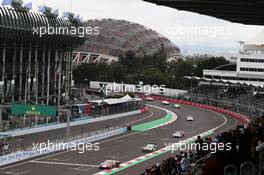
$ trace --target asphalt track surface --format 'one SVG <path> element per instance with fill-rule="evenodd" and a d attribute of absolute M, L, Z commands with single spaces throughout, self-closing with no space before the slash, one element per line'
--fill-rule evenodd
<path fill-rule="evenodd" d="M 177 121 L 171 124 L 158 128 L 143 132 L 130 132 L 126 134 L 105 140 L 100 142 L 100 151 L 86 151 L 85 153 L 81 154 L 76 151 L 66 151 L 53 154 L 10 166 L 0 168 L 0 174 L 37 175 L 92 175 L 100 171 L 98 165 L 103 161 L 107 159 L 114 159 L 118 160 L 122 163 L 144 155 L 141 149 L 141 147 L 149 143 L 157 143 L 161 149 L 165 147 L 165 143 L 175 142 L 180 141 L 172 138 L 172 134 L 177 130 L 181 130 L 185 131 L 185 138 L 191 137 L 217 127 L 225 123 L 222 127 L 216 131 L 219 132 L 230 129 L 238 124 L 236 120 L 230 117 L 221 115 L 214 112 L 189 106 L 182 105 L 182 109 L 175 109 L 172 105 L 163 107 L 176 113 L 178 117 Z M 140 175 L 146 168 L 150 168 L 154 164 L 160 162 L 170 156 L 172 153 L 168 153 L 116 173 L 120 175 Z M 159 117 L 164 117 L 165 115 L 164 111 L 152 109 L 154 113 L 153 118 L 149 118 L 146 120 L 154 120 Z M 190 115 L 195 118 L 195 122 L 188 122 L 184 119 Z M 152 105 L 161 106 L 159 100 L 152 103 Z"/>
<path fill-rule="evenodd" d="M 158 119 L 163 117 L 167 113 L 163 112 L 161 116 L 160 113 L 157 113 L 158 109 L 154 108 L 148 108 L 151 110 L 145 113 L 134 115 L 121 118 L 114 119 L 92 123 L 75 126 L 70 128 L 70 137 L 77 136 L 87 133 L 95 132 L 99 129 L 104 129 L 108 127 L 112 127 L 121 126 L 125 124 L 126 123 L 130 123 L 137 124 L 147 122 L 154 119 Z M 22 136 L 23 141 L 23 145 L 27 147 L 32 145 L 32 143 L 37 143 L 49 140 L 52 141 L 65 138 L 66 134 L 66 128 L 62 128 L 62 129 L 53 130 L 39 133 L 35 133 Z M 22 147 L 22 143 L 17 140 L 21 137 L 16 137 L 12 139 L 12 149 L 18 149 Z"/>

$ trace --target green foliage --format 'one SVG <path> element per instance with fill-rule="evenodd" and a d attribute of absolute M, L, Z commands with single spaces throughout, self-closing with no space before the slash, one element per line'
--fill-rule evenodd
<path fill-rule="evenodd" d="M 194 71 L 195 76 L 201 77 L 203 74 L 203 70 L 206 69 L 213 69 L 222 65 L 229 64 L 229 60 L 228 62 L 224 57 L 214 57 L 207 55 L 196 55 L 192 57 L 188 57 L 187 56 L 186 61 L 190 62 L 195 66 L 195 70 Z"/>
<path fill-rule="evenodd" d="M 190 81 L 184 79 L 184 76 L 195 76 L 202 77 L 204 69 L 213 69 L 219 66 L 224 65 L 230 63 L 222 57 L 215 57 L 207 55 L 197 55 L 190 57 L 190 56 L 185 58 L 187 59 L 176 62 L 166 63 L 166 56 L 163 46 L 158 52 L 153 54 L 153 56 L 146 55 L 143 57 L 138 57 L 135 52 L 129 51 L 124 55 L 120 55 L 120 62 L 108 65 L 103 63 L 91 64 L 83 64 L 77 67 L 73 72 L 75 82 L 80 83 L 86 83 L 89 81 L 103 81 L 131 83 L 135 84 L 139 81 L 143 81 L 145 85 L 146 84 L 153 85 L 165 85 L 170 88 L 188 89 L 192 86 Z"/>

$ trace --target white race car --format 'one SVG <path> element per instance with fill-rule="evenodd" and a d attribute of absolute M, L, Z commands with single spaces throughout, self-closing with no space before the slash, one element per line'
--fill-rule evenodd
<path fill-rule="evenodd" d="M 154 101 L 154 99 L 150 97 L 147 97 L 146 100 L 149 101 Z"/>
<path fill-rule="evenodd" d="M 164 105 L 168 105 L 171 104 L 167 101 L 162 101 L 161 104 Z"/>
<path fill-rule="evenodd" d="M 119 161 L 115 160 L 105 160 L 105 161 L 101 163 L 99 167 L 101 168 L 99 169 L 110 169 L 119 167 L 120 163 Z"/>
<path fill-rule="evenodd" d="M 180 108 L 182 107 L 178 104 L 175 104 L 174 107 L 178 109 L 179 108 Z"/>
<path fill-rule="evenodd" d="M 180 138 L 184 137 L 185 134 L 184 131 L 177 131 L 173 134 L 173 138 Z"/>
<path fill-rule="evenodd" d="M 154 144 L 150 143 L 152 144 L 148 144 L 142 148 L 143 152 L 149 152 L 147 153 L 152 152 L 153 152 L 158 150 L 158 148 L 157 144 Z"/>
<path fill-rule="evenodd" d="M 191 116 L 187 116 L 186 119 L 186 121 L 194 121 L 194 118 Z"/>

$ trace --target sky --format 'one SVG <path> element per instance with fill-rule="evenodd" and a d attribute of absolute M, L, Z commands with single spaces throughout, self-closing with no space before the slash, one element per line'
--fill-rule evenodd
<path fill-rule="evenodd" d="M 35 12 L 38 6 L 44 4 L 55 9 L 59 8 L 61 15 L 63 11 L 72 11 L 76 14 L 80 14 L 85 20 L 103 18 L 109 18 L 122 19 L 141 24 L 154 30 L 168 38 L 183 50 L 186 49 L 192 51 L 191 47 L 207 48 L 216 48 L 239 49 L 238 41 L 248 41 L 264 29 L 262 26 L 252 26 L 233 23 L 212 17 L 206 16 L 184 11 L 178 11 L 178 10 L 145 2 L 142 0 L 34 0 L 33 3 Z M 30 2 L 30 0 L 24 0 L 24 3 Z"/>

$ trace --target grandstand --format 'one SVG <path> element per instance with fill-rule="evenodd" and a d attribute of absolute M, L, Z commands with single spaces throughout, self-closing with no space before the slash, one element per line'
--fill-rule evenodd
<path fill-rule="evenodd" d="M 257 174 L 262 175 L 264 172 L 263 170 L 261 172 L 261 166 L 263 169 L 264 132 L 264 116 L 260 118 L 253 124 L 245 126 L 239 126 L 235 129 L 227 132 L 220 133 L 214 138 L 210 138 L 208 137 L 204 139 L 198 137 L 195 143 L 203 144 L 204 143 L 232 143 L 233 150 L 229 151 L 220 151 L 214 154 L 211 154 L 205 151 L 195 151 L 183 152 L 179 153 L 172 157 L 168 158 L 161 163 L 154 165 L 148 169 L 140 175 L 161 175 L 165 174 L 176 175 L 180 174 L 193 175 L 213 175 L 233 174 L 235 175 L 239 173 L 242 175 L 244 174 L 255 175 Z"/>
<path fill-rule="evenodd" d="M 252 121 L 249 125 L 241 126 L 227 132 L 219 133 L 214 139 L 208 138 L 201 141 L 204 142 L 216 142 L 220 143 L 231 142 L 234 149 L 230 152 L 218 152 L 215 154 L 209 154 L 205 152 L 201 155 L 197 152 L 186 152 L 164 160 L 161 164 L 155 165 L 151 168 L 146 170 L 142 175 L 155 175 L 164 174 L 172 172 L 171 174 L 201 174 L 205 175 L 218 174 L 220 175 L 225 174 L 264 174 L 263 169 L 264 129 L 264 62 L 263 56 L 264 56 L 263 36 L 263 32 L 249 42 L 243 43 L 242 48 L 237 57 L 236 61 L 229 64 L 218 67 L 212 70 L 203 70 L 203 77 L 187 76 L 185 78 L 191 81 L 197 82 L 197 86 L 192 88 L 184 97 L 189 100 L 221 107 L 245 114 L 250 117 Z M 183 170 L 182 168 L 186 161 L 187 158 L 188 166 Z"/>
<path fill-rule="evenodd" d="M 213 70 L 203 70 L 203 77 L 198 79 L 201 85 L 209 84 L 214 85 L 219 85 L 244 86 L 253 87 L 261 91 L 263 90 L 264 86 L 264 58 L 263 60 L 264 52 L 264 48 L 263 44 L 264 42 L 263 37 L 259 37 L 264 35 L 264 31 L 263 31 L 250 41 L 243 43 L 240 52 L 236 55 L 237 59 L 235 63 L 230 64 L 218 67 Z M 186 78 L 192 78 L 191 76 Z"/>
<path fill-rule="evenodd" d="M 85 41 L 76 34 L 66 33 L 65 34 L 52 32 L 45 33 L 41 36 L 39 35 L 40 29 L 56 28 L 60 27 L 64 29 L 78 28 L 82 24 L 74 18 L 72 13 L 68 19 L 61 19 L 51 12 L 51 9 L 46 6 L 44 14 L 32 12 L 22 6 L 23 2 L 13 0 L 11 6 L 0 7 L 0 94 L 0 122 L 8 120 L 10 113 L 10 108 L 12 103 L 36 104 L 54 105 L 60 107 L 64 96 L 66 100 L 70 91 L 72 75 L 72 50 Z M 1 131 L 3 126 L 0 126 Z"/>
<path fill-rule="evenodd" d="M 188 76 L 184 78 L 198 82 L 198 87 L 193 88 L 187 96 L 190 97 L 194 96 L 198 97 L 208 98 L 237 103 L 247 105 L 249 109 L 251 107 L 256 108 L 259 112 L 258 116 L 262 116 L 264 112 L 264 60 L 263 58 L 264 54 L 263 37 L 264 31 L 263 31 L 251 40 L 242 44 L 242 47 L 240 51 L 237 55 L 237 59 L 236 62 L 221 66 L 216 68 L 212 70 L 203 70 L 203 77 Z"/>

